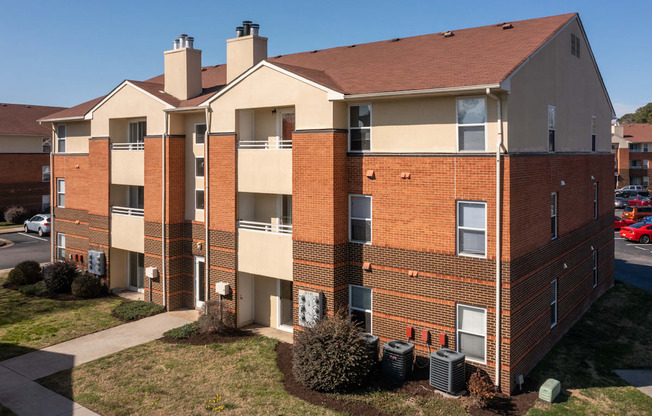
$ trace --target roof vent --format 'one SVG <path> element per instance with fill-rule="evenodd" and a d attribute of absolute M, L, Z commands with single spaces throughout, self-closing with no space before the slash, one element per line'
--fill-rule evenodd
<path fill-rule="evenodd" d="M 512 29 L 513 27 L 514 26 L 510 23 L 505 23 L 503 24 L 502 25 L 502 29 L 504 30 L 508 29 Z"/>
<path fill-rule="evenodd" d="M 173 49 L 179 49 L 186 48 L 193 49 L 194 39 L 193 37 L 190 37 L 186 34 L 180 34 L 178 38 L 173 40 Z"/>
<path fill-rule="evenodd" d="M 313 54 L 318 52 L 318 50 L 314 50 L 310 53 L 314 53 Z"/>
<path fill-rule="evenodd" d="M 207 70 L 207 68 L 202 68 L 201 71 L 203 72 Z"/>
<path fill-rule="evenodd" d="M 396 42 L 401 40 L 401 38 L 396 38 L 392 40 L 392 42 Z"/>
<path fill-rule="evenodd" d="M 256 24 L 251 21 L 246 20 L 242 22 L 242 26 L 236 27 L 236 37 L 238 38 L 244 36 L 250 36 L 248 35 L 258 36 L 259 34 L 260 25 Z"/>
<path fill-rule="evenodd" d="M 353 48 L 356 47 L 356 44 L 353 44 L 349 46 L 349 48 Z"/>
<path fill-rule="evenodd" d="M 445 37 L 450 37 L 454 36 L 454 32 L 452 31 L 447 31 L 442 33 L 442 35 Z"/>
<path fill-rule="evenodd" d="M 31 105 L 25 105 L 26 108 L 31 108 Z"/>

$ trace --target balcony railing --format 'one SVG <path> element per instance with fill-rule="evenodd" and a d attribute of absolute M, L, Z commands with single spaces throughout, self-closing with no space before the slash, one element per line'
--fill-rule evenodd
<path fill-rule="evenodd" d="M 116 206 L 112 206 L 111 209 L 111 213 L 114 214 L 129 216 L 136 217 L 144 217 L 144 209 L 140 208 L 136 208 Z"/>
<path fill-rule="evenodd" d="M 136 142 L 134 143 L 112 143 L 111 146 L 111 150 L 124 151 L 133 151 L 144 150 L 144 143 L 142 142 Z"/>
<path fill-rule="evenodd" d="M 267 223 L 243 220 L 238 220 L 238 228 L 243 229 L 273 233 L 288 234 L 292 234 L 292 225 Z"/>
<path fill-rule="evenodd" d="M 269 150 L 288 149 L 292 149 L 292 140 L 283 140 L 276 139 L 272 140 L 264 140 L 242 141 L 238 141 L 238 149 L 256 149 Z"/>

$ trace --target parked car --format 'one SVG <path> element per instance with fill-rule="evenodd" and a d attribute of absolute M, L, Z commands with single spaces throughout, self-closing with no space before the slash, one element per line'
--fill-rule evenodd
<path fill-rule="evenodd" d="M 617 230 L 635 223 L 636 222 L 632 220 L 622 219 L 621 217 L 615 216 L 614 219 L 614 229 Z"/>
<path fill-rule="evenodd" d="M 640 191 L 636 193 L 638 194 L 637 195 L 644 197 L 650 198 L 650 194 L 649 191 Z"/>
<path fill-rule="evenodd" d="M 652 216 L 648 216 L 640 218 L 638 222 L 644 223 L 647 224 L 652 224 Z"/>
<path fill-rule="evenodd" d="M 620 232 L 620 236 L 629 240 L 639 242 L 643 244 L 649 243 L 652 239 L 652 224 L 638 223 L 625 227 L 623 227 Z"/>
<path fill-rule="evenodd" d="M 629 206 L 624 209 L 624 211 L 621 218 L 629 220 L 637 221 L 641 218 L 652 215 L 652 207 L 648 206 Z"/>
<path fill-rule="evenodd" d="M 620 197 L 615 197 L 615 208 L 623 208 L 627 206 L 628 206 L 628 202 L 626 198 Z"/>
<path fill-rule="evenodd" d="M 614 195 L 615 197 L 619 197 L 627 199 L 627 198 L 634 197 L 637 195 L 637 192 L 631 191 L 616 191 Z"/>
<path fill-rule="evenodd" d="M 637 192 L 645 190 L 643 189 L 645 188 L 641 185 L 628 185 L 616 190 L 617 191 L 623 192 L 624 191 L 630 191 Z"/>
<path fill-rule="evenodd" d="M 50 233 L 50 214 L 39 214 L 24 222 L 24 229 L 25 233 L 32 231 L 37 232 L 41 236 Z"/>
<path fill-rule="evenodd" d="M 651 205 L 650 199 L 638 195 L 633 197 L 627 198 L 628 204 L 630 206 L 646 206 Z"/>

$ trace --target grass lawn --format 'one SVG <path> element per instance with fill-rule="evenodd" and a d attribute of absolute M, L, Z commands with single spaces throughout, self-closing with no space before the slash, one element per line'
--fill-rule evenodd
<path fill-rule="evenodd" d="M 0 230 L 4 229 L 21 227 L 23 226 L 20 224 L 15 224 L 2 221 L 0 221 Z M 1 412 L 0 415 L 2 414 Z"/>
<path fill-rule="evenodd" d="M 268 414 L 273 415 L 336 415 L 332 411 L 307 403 L 288 394 L 283 387 L 281 374 L 276 364 L 275 340 L 261 336 L 225 344 L 213 344 L 206 346 L 196 346 L 184 344 L 168 344 L 159 340 L 144 344 L 39 380 L 41 384 L 68 397 L 95 411 L 107 416 L 118 416 L 136 414 L 161 415 L 197 415 L 226 410 L 229 414 L 240 415 Z"/>
<path fill-rule="evenodd" d="M 85 300 L 61 301 L 36 297 L 28 297 L 14 290 L 5 289 L 0 287 L 0 361 L 28 352 L 121 324 L 123 322 L 112 316 L 111 311 L 126 300 L 115 296 Z M 4 283 L 4 277 L 0 277 L 0 284 Z"/>

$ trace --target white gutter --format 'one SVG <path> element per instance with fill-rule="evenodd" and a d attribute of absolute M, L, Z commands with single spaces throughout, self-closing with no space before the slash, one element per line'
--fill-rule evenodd
<path fill-rule="evenodd" d="M 69 121 L 82 121 L 84 120 L 84 116 L 75 116 L 73 117 L 56 118 L 52 119 L 45 119 L 39 120 L 39 123 L 45 122 L 54 123 L 52 122 Z"/>
<path fill-rule="evenodd" d="M 496 271 L 496 299 L 495 303 L 496 315 L 496 331 L 495 382 L 495 386 L 500 389 L 501 359 L 501 270 L 501 171 L 501 157 L 500 153 L 503 142 L 502 116 L 501 99 L 495 95 L 491 93 L 490 88 L 486 88 L 486 95 L 496 100 L 497 104 L 497 117 L 498 135 L 496 147 L 496 255 L 496 263 L 495 267 Z"/>
<path fill-rule="evenodd" d="M 162 270 L 161 277 L 162 275 L 163 308 L 166 309 L 166 230 L 166 154 L 166 139 L 168 131 L 168 114 L 164 112 L 164 130 L 162 136 L 162 207 L 161 205 L 162 213 L 162 266 Z"/>
<path fill-rule="evenodd" d="M 204 216 L 205 238 L 205 300 L 207 303 L 209 299 L 210 277 L 210 260 L 209 229 L 209 194 L 210 190 L 209 183 L 209 147 L 208 143 L 212 117 L 212 113 L 208 105 L 205 110 L 206 129 L 204 139 L 204 192 L 205 197 Z M 206 303 L 206 311 L 208 311 L 208 307 Z"/>
<path fill-rule="evenodd" d="M 183 112 L 205 110 L 209 107 L 205 106 L 196 106 L 194 107 L 183 107 L 177 108 L 165 109 L 162 111 L 170 113 Z"/>

